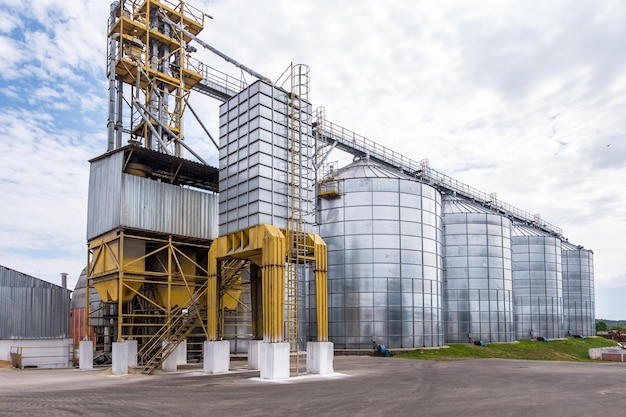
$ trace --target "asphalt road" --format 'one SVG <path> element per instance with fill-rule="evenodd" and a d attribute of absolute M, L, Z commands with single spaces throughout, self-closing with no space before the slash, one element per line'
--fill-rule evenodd
<path fill-rule="evenodd" d="M 0 416 L 255 416 L 485 416 L 585 416 L 622 416 L 626 407 L 626 363 L 585 363 L 496 360 L 426 361 L 358 356 L 335 357 L 335 374 L 331 376 L 303 376 L 280 382 L 259 380 L 257 372 L 245 370 L 245 362 L 231 362 L 232 369 L 228 374 L 205 375 L 199 366 L 186 366 L 174 373 L 169 374 L 112 376 L 102 369 L 90 370 L 28 370 L 0 369 Z"/>

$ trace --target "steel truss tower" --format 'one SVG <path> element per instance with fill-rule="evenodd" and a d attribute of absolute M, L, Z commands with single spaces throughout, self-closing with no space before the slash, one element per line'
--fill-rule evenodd
<path fill-rule="evenodd" d="M 123 138 L 127 137 L 129 141 L 150 149 L 181 157 L 183 146 L 193 153 L 184 143 L 182 131 L 182 118 L 190 90 L 202 79 L 202 63 L 191 58 L 190 53 L 195 50 L 187 43 L 203 29 L 205 14 L 183 2 L 144 0 L 140 1 L 117 1 L 112 4 L 108 25 L 108 55 L 107 75 L 109 83 L 108 152 L 123 146 Z"/>

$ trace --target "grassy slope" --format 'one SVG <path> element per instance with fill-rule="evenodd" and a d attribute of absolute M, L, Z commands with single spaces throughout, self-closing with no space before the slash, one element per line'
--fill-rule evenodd
<path fill-rule="evenodd" d="M 489 344 L 483 347 L 470 344 L 451 344 L 448 348 L 419 350 L 395 355 L 396 357 L 418 359 L 447 360 L 477 358 L 491 358 L 514 359 L 569 361 L 591 361 L 588 356 L 588 349 L 601 347 L 616 346 L 616 342 L 604 338 L 595 337 L 591 338 L 579 339 L 570 338 L 563 340 L 552 340 L 548 342 L 542 342 L 531 340 L 523 340 L 518 343 L 505 343 Z"/>

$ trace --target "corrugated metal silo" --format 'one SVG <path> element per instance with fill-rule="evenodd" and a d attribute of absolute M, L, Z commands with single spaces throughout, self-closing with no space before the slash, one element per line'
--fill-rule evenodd
<path fill-rule="evenodd" d="M 594 281 L 593 251 L 585 249 L 581 246 L 576 246 L 564 241 L 562 253 L 563 295 L 564 317 L 564 330 L 570 335 L 576 335 L 591 336 L 595 335 L 595 304 Z"/>
<path fill-rule="evenodd" d="M 483 340 L 489 342 L 505 342 L 515 340 L 513 317 L 511 246 L 511 221 L 507 218 L 492 212 L 488 209 L 458 198 L 451 196 L 444 198 L 444 308 L 445 336 L 446 342 L 461 343 L 471 340 Z"/>
<path fill-rule="evenodd" d="M 514 316 L 517 339 L 525 339 L 537 337 L 555 338 L 564 337 L 563 324 L 563 304 L 561 250 L 562 243 L 560 239 L 528 226 L 514 224 L 512 231 L 513 278 Z"/>
<path fill-rule="evenodd" d="M 322 199 L 320 210 L 320 233 L 328 245 L 329 334 L 337 349 L 372 349 L 372 341 L 393 348 L 406 348 L 443 345 L 441 276 L 442 272 L 441 194 L 434 188 L 362 159 L 340 170 L 331 180 L 337 182 L 340 192 L 332 198 Z"/>

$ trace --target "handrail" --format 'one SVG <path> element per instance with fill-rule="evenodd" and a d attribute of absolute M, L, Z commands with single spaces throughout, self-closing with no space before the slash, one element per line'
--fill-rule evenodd
<path fill-rule="evenodd" d="M 492 194 L 488 194 L 461 182 L 445 174 L 430 168 L 428 158 L 417 162 L 349 130 L 318 117 L 314 124 L 314 128 L 321 139 L 326 142 L 334 143 L 336 147 L 351 154 L 365 156 L 383 163 L 417 179 L 441 189 L 454 192 L 488 207 L 493 210 L 558 236 L 562 237 L 562 229 L 543 220 L 537 215 L 533 215 L 509 204 L 500 201 Z"/>

